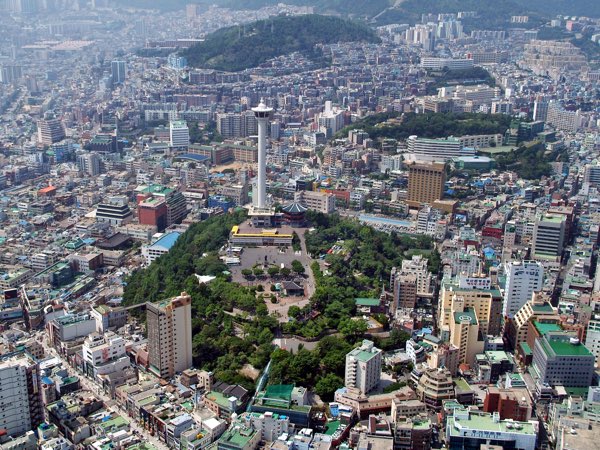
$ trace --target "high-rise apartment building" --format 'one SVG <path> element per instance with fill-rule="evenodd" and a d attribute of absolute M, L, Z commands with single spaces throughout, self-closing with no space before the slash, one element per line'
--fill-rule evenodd
<path fill-rule="evenodd" d="M 258 123 L 253 111 L 247 111 L 242 113 L 221 113 L 217 114 L 217 130 L 223 138 L 229 138 L 246 137 L 256 135 L 258 132 Z"/>
<path fill-rule="evenodd" d="M 184 291 L 180 296 L 157 303 L 147 303 L 148 346 L 150 370 L 158 376 L 167 379 L 172 377 L 176 374 L 192 367 L 192 340 L 191 317 L 191 297 Z"/>
<path fill-rule="evenodd" d="M 542 288 L 544 275 L 543 266 L 540 262 L 534 261 L 513 261 L 505 264 L 504 268 L 506 277 L 506 282 L 503 294 L 504 299 L 503 304 L 503 316 L 512 318 L 526 302 L 530 301 L 534 292 L 539 292 Z"/>
<path fill-rule="evenodd" d="M 100 156 L 95 153 L 89 152 L 77 156 L 77 163 L 80 170 L 84 173 L 91 176 L 95 176 L 101 174 L 101 163 Z"/>
<path fill-rule="evenodd" d="M 319 126 L 325 133 L 327 138 L 331 138 L 340 130 L 344 127 L 344 111 L 337 108 L 332 108 L 332 101 L 326 101 L 324 111 L 318 115 L 317 120 Z"/>
<path fill-rule="evenodd" d="M 43 145 L 50 145 L 54 143 L 58 142 L 65 138 L 65 132 L 62 124 L 59 119 L 43 119 L 38 121 L 38 142 Z"/>
<path fill-rule="evenodd" d="M 379 384 L 381 374 L 382 354 L 382 350 L 376 348 L 372 341 L 364 340 L 359 348 L 354 349 L 346 355 L 345 378 L 345 386 L 348 388 L 354 388 L 365 394 L 369 392 Z"/>
<path fill-rule="evenodd" d="M 111 72 L 113 83 L 123 83 L 126 78 L 126 61 L 111 61 Z"/>
<path fill-rule="evenodd" d="M 418 207 L 424 204 L 431 204 L 437 200 L 442 199 L 443 195 L 446 178 L 445 167 L 445 163 L 424 163 L 416 162 L 409 165 L 409 174 L 408 189 L 407 204 L 412 207 Z"/>
<path fill-rule="evenodd" d="M 534 229 L 533 238 L 532 256 L 534 259 L 541 258 L 560 258 L 565 244 L 565 239 L 566 217 L 562 215 L 557 215 L 545 214 L 536 221 Z"/>
<path fill-rule="evenodd" d="M 473 156 L 475 152 L 474 149 L 464 149 L 460 139 L 452 137 L 444 139 L 432 139 L 420 138 L 416 136 L 410 136 L 407 140 L 408 153 L 407 157 L 410 161 L 437 162 L 445 162 L 455 157 L 466 156 Z"/>
<path fill-rule="evenodd" d="M 25 354 L 21 354 L 0 361 L 0 385 L 2 398 L 0 404 L 0 429 L 4 429 L 11 436 L 18 436 L 37 427 L 43 421 L 41 400 L 39 386 L 39 366 L 31 357 Z"/>
<path fill-rule="evenodd" d="M 541 121 L 545 122 L 547 120 L 549 101 L 542 96 L 538 96 L 534 102 L 533 119 L 535 121 Z"/>
<path fill-rule="evenodd" d="M 189 129 L 186 121 L 170 121 L 170 146 L 174 148 L 178 148 L 187 149 L 190 143 Z"/>

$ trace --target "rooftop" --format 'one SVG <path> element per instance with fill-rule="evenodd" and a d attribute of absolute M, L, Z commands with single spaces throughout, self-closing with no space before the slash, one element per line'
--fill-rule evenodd
<path fill-rule="evenodd" d="M 222 436 L 218 441 L 228 444 L 233 445 L 239 448 L 244 448 L 250 441 L 257 431 L 252 429 L 243 427 L 237 425 L 229 428 Z"/>
<path fill-rule="evenodd" d="M 470 308 L 464 308 L 466 309 L 462 312 L 455 312 L 454 315 L 454 319 L 456 324 L 460 323 L 464 321 L 468 321 L 472 324 L 477 325 L 477 319 L 474 311 Z"/>
<path fill-rule="evenodd" d="M 545 313 L 550 314 L 554 312 L 553 308 L 549 303 L 545 302 L 542 304 L 536 304 L 532 305 L 532 309 L 534 313 Z"/>
<path fill-rule="evenodd" d="M 503 420 L 495 422 L 492 414 L 468 412 L 463 410 L 455 410 L 454 415 L 448 418 L 448 425 L 447 429 L 450 430 L 451 435 L 459 436 L 462 431 L 467 430 L 486 431 L 506 433 L 535 435 L 536 431 L 532 423 L 526 422 L 520 422 L 508 420 Z"/>
<path fill-rule="evenodd" d="M 177 232 L 171 232 L 166 234 L 159 239 L 150 246 L 150 248 L 160 247 L 169 250 L 173 247 L 179 237 L 180 237 L 181 233 Z"/>
<path fill-rule="evenodd" d="M 358 306 L 379 306 L 381 302 L 380 299 L 376 298 L 355 298 L 355 304 Z"/>
<path fill-rule="evenodd" d="M 549 332 L 558 331 L 562 331 L 562 327 L 558 324 L 554 323 L 542 323 L 537 321 L 533 321 L 535 327 L 541 335 L 545 335 Z"/>
<path fill-rule="evenodd" d="M 578 342 L 577 344 L 571 343 L 568 341 L 559 340 L 555 339 L 542 339 L 538 342 L 540 342 L 546 354 L 553 354 L 557 356 L 589 356 L 593 358 L 593 356 L 589 350 L 582 344 Z"/>

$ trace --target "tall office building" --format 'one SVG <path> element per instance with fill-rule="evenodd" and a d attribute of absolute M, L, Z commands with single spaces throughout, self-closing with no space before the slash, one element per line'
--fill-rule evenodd
<path fill-rule="evenodd" d="M 423 204 L 431 204 L 437 200 L 442 199 L 443 195 L 446 178 L 445 167 L 445 163 L 427 163 L 415 162 L 409 165 L 409 174 L 408 189 L 407 204 L 412 207 L 419 207 Z"/>
<path fill-rule="evenodd" d="M 192 367 L 192 340 L 191 317 L 191 297 L 184 292 L 180 296 L 157 303 L 147 303 L 147 313 L 148 345 L 150 370 L 158 376 L 167 379 L 172 377 L 176 374 Z"/>
<path fill-rule="evenodd" d="M 36 428 L 43 420 L 39 385 L 39 366 L 31 357 L 25 354 L 21 354 L 3 360 L 0 364 L 0 385 L 2 398 L 0 404 L 0 429 L 5 429 L 8 435 L 17 436 Z"/>
<path fill-rule="evenodd" d="M 549 332 L 537 339 L 533 351 L 533 362 L 531 367 L 539 385 L 548 384 L 552 386 L 587 387 L 591 385 L 594 374 L 595 359 L 593 354 L 581 343 L 574 333 L 559 331 L 561 332 Z"/>
<path fill-rule="evenodd" d="M 123 83 L 126 78 L 126 61 L 111 61 L 111 72 L 113 83 Z"/>
<path fill-rule="evenodd" d="M 382 350 L 375 348 L 373 342 L 367 340 L 363 340 L 362 344 L 359 348 L 354 349 L 346 355 L 345 378 L 345 386 L 348 388 L 354 388 L 365 394 L 369 392 L 377 386 L 380 380 L 382 359 Z"/>
<path fill-rule="evenodd" d="M 549 258 L 556 259 L 561 257 L 565 242 L 566 215 L 559 215 L 545 214 L 536 221 L 533 234 L 532 258 Z"/>
<path fill-rule="evenodd" d="M 541 290 L 543 285 L 543 277 L 544 273 L 542 263 L 535 261 L 513 261 L 505 264 L 506 283 L 503 295 L 504 299 L 503 304 L 503 316 L 511 318 L 517 313 L 522 306 L 532 299 L 533 293 Z"/>
<path fill-rule="evenodd" d="M 189 129 L 186 121 L 170 121 L 170 146 L 174 148 L 178 148 L 187 149 L 190 143 L 190 138 Z"/>
<path fill-rule="evenodd" d="M 43 119 L 38 122 L 38 142 L 44 145 L 50 145 L 54 143 L 58 142 L 65 138 L 65 132 L 62 124 L 59 119 Z"/>

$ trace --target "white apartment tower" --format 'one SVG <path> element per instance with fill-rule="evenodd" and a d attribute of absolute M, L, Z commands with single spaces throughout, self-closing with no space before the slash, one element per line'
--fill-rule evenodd
<path fill-rule="evenodd" d="M 188 369 L 192 366 L 192 338 L 191 315 L 191 297 L 184 291 L 180 296 L 157 303 L 147 303 L 147 313 L 148 345 L 150 370 L 158 376 L 165 379 L 173 377 L 176 373 Z"/>
<path fill-rule="evenodd" d="M 544 276 L 543 266 L 540 262 L 534 261 L 513 261 L 505 264 L 504 268 L 506 276 L 506 283 L 503 298 L 503 316 L 511 318 L 518 312 L 521 307 L 531 300 L 534 292 L 538 292 L 542 289 Z"/>
<path fill-rule="evenodd" d="M 345 386 L 348 388 L 354 388 L 365 394 L 369 392 L 377 386 L 380 380 L 382 359 L 382 350 L 375 348 L 374 343 L 368 340 L 363 340 L 362 345 L 354 349 L 346 355 L 345 380 Z"/>
<path fill-rule="evenodd" d="M 0 403 L 0 429 L 4 429 L 9 436 L 18 436 L 37 427 L 42 422 L 41 401 L 39 386 L 39 368 L 36 362 L 24 353 L 4 360 L 0 362 L 0 384 L 2 399 Z"/>
<path fill-rule="evenodd" d="M 183 148 L 187 149 L 190 143 L 189 129 L 187 125 L 186 121 L 170 121 L 170 146 L 174 148 Z"/>

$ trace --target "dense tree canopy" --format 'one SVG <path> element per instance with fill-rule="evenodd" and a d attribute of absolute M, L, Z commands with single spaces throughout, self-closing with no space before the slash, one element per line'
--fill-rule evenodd
<path fill-rule="evenodd" d="M 379 39 L 374 31 L 365 25 L 330 16 L 310 15 L 281 16 L 240 26 L 223 28 L 207 36 L 205 40 L 183 52 L 191 66 L 228 71 L 237 71 L 258 66 L 271 58 L 296 52 L 301 52 L 313 59 L 322 58 L 323 54 L 315 49 L 316 44 L 356 41 L 378 42 Z"/>
<path fill-rule="evenodd" d="M 398 120 L 391 122 L 387 122 L 388 119 L 398 115 L 393 113 L 376 114 L 356 122 L 350 126 L 343 129 L 337 136 L 347 136 L 349 129 L 362 129 L 369 133 L 370 137 L 375 140 L 390 138 L 398 140 L 406 140 L 409 136 L 414 135 L 425 138 L 441 138 L 452 136 L 505 133 L 510 125 L 511 117 L 507 115 L 497 114 L 461 113 L 433 113 L 419 114 L 411 113 L 405 114 Z"/>

